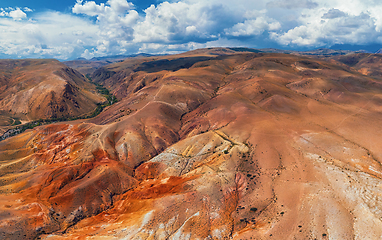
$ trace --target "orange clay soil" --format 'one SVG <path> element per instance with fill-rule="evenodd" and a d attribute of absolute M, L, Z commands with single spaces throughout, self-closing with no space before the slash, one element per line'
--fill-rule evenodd
<path fill-rule="evenodd" d="M 67 117 L 75 117 L 88 114 L 95 110 L 96 104 L 107 100 L 97 93 L 94 85 L 90 83 L 78 72 L 68 67 L 56 60 L 37 60 L 29 59 L 27 60 L 0 60 L 0 126 L 11 125 L 17 119 L 24 121 L 30 121 L 40 119 Z"/>
<path fill-rule="evenodd" d="M 90 121 L 76 121 L 42 126 L 0 142 L 0 238 L 9 239 L 160 239 L 380 239 L 382 235 L 382 182 L 381 121 L 382 87 L 380 79 L 364 75 L 341 63 L 282 54 L 237 53 L 223 49 L 208 49 L 172 56 L 145 58 L 134 63 L 131 59 L 99 69 L 93 77 L 113 89 L 121 100 Z"/>

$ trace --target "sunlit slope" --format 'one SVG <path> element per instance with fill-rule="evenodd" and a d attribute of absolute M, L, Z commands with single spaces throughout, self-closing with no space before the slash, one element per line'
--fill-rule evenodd
<path fill-rule="evenodd" d="M 15 119 L 26 121 L 39 119 L 69 117 L 80 116 L 92 112 L 96 107 L 96 103 L 106 100 L 96 92 L 94 85 L 89 83 L 81 74 L 55 60 L 0 60 L 0 108 L 1 116 L 5 119 L 0 119 L 0 124 L 5 125 L 14 123 Z"/>

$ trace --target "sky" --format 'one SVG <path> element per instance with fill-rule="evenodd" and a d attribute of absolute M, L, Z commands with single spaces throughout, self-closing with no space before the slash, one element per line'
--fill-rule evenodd
<path fill-rule="evenodd" d="M 53 58 L 65 60 L 115 55 L 127 55 L 141 53 L 159 54 L 176 53 L 205 47 L 234 47 L 273 48 L 297 50 L 308 50 L 325 47 L 343 49 L 376 51 L 382 47 L 382 0 L 210 0 L 182 0 L 178 1 L 144 0 L 98 0 L 94 1 L 78 0 L 62 0 L 58 1 L 44 0 L 0 0 L 0 58 Z"/>

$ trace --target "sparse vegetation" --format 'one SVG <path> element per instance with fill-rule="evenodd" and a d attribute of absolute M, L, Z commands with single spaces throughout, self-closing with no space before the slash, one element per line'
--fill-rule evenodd
<path fill-rule="evenodd" d="M 15 118 L 14 117 L 13 122 L 11 125 L 14 126 L 22 124 L 21 123 L 21 121 L 19 119 Z"/>
<path fill-rule="evenodd" d="M 116 102 L 117 102 L 117 98 L 109 92 L 109 90 L 102 86 L 98 84 L 96 84 L 96 88 L 98 92 L 99 93 L 103 95 L 107 100 L 109 104 L 110 105 L 111 105 Z"/>
<path fill-rule="evenodd" d="M 257 208 L 253 207 L 249 209 L 251 210 L 250 211 L 256 212 L 257 210 Z"/>

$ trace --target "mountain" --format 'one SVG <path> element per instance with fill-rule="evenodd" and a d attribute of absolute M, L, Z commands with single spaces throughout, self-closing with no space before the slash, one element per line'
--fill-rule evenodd
<path fill-rule="evenodd" d="M 105 101 L 104 97 L 98 94 L 94 85 L 89 82 L 78 72 L 70 68 L 56 60 L 0 60 L 0 126 L 12 125 L 16 121 L 31 121 L 39 119 L 43 119 L 80 116 L 90 113 L 96 108 L 96 104 Z"/>
<path fill-rule="evenodd" d="M 104 60 L 105 61 L 117 61 L 128 58 L 141 57 L 148 57 L 153 56 L 155 55 L 144 53 L 138 53 L 140 54 L 123 55 L 115 55 L 100 57 L 94 57 L 91 59 L 89 60 L 94 61 L 100 61 Z"/>
<path fill-rule="evenodd" d="M 121 62 L 129 58 L 136 60 L 143 57 L 149 57 L 162 56 L 160 55 L 153 55 L 142 53 L 141 54 L 127 55 L 120 55 L 100 57 L 95 57 L 89 60 L 82 58 L 77 59 L 69 61 L 64 61 L 63 63 L 70 67 L 75 69 L 85 75 L 89 75 L 93 74 L 96 70 L 104 66 L 117 62 Z M 232 47 L 230 48 L 214 48 L 204 49 L 203 52 L 210 51 L 213 55 L 212 51 L 219 51 L 215 54 L 222 54 L 222 52 L 235 52 L 272 53 L 280 53 L 300 55 L 325 56 L 330 56 L 343 55 L 353 53 L 361 53 L 366 52 L 362 50 L 360 51 L 343 50 L 323 48 L 318 49 L 309 51 L 303 51 L 283 50 L 272 48 L 268 48 L 258 49 L 242 47 Z M 191 51 L 191 52 L 200 51 L 200 50 Z"/>
<path fill-rule="evenodd" d="M 95 60 L 79 59 L 68 61 L 62 62 L 66 65 L 71 68 L 75 69 L 80 72 L 84 75 L 87 75 L 92 73 L 97 69 L 103 66 L 119 61 L 122 61 L 126 58 L 123 58 L 119 59 L 113 59 L 112 61 L 108 60 Z"/>
<path fill-rule="evenodd" d="M 349 44 L 336 44 L 330 47 L 331 49 L 340 50 L 344 50 L 357 51 L 361 50 L 370 53 L 374 53 L 380 49 L 382 48 L 382 44 L 376 43 L 372 44 L 365 45 Z"/>
<path fill-rule="evenodd" d="M 379 78 L 382 76 L 382 71 L 381 67 L 382 61 L 382 55 L 380 54 L 362 53 L 357 53 L 353 52 L 348 54 L 339 56 L 324 56 L 324 58 L 331 59 L 340 62 L 353 68 L 363 74 L 366 75 Z"/>
<path fill-rule="evenodd" d="M 335 60 L 289 54 L 236 51 L 231 49 L 215 48 L 198 50 L 176 55 L 148 57 L 137 60 L 128 59 L 99 68 L 91 77 L 96 82 L 105 86 L 120 99 L 95 118 L 41 126 L 0 142 L 0 236 L 5 239 L 229 239 L 345 239 L 349 238 L 378 239 L 382 236 L 381 225 L 382 202 L 381 198 L 382 170 L 381 134 L 382 112 L 382 77 L 364 75 L 355 68 Z"/>
<path fill-rule="evenodd" d="M 280 49 L 270 48 L 256 49 L 240 47 L 241 48 L 238 47 L 234 48 L 228 48 L 231 50 L 238 52 L 252 52 L 273 53 L 278 53 L 291 54 L 305 56 L 331 56 L 344 55 L 354 53 L 363 53 L 366 51 L 360 50 L 353 51 L 349 50 L 341 50 L 335 49 L 321 48 L 313 50 L 307 51 L 282 50 Z"/>
<path fill-rule="evenodd" d="M 88 59 L 81 58 L 69 61 L 64 61 L 63 63 L 69 67 L 75 69 L 80 72 L 84 75 L 92 74 L 94 71 L 103 66 L 105 66 L 115 62 L 120 62 L 128 58 L 133 58 L 146 57 L 153 56 L 149 54 L 140 53 L 142 54 L 126 55 L 117 55 L 113 56 L 97 57 L 87 60 Z"/>

